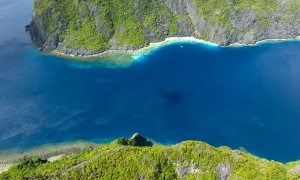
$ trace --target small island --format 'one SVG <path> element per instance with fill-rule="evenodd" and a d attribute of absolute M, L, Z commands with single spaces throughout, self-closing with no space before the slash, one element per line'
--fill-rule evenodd
<path fill-rule="evenodd" d="M 195 40 L 199 39 L 222 46 L 227 46 L 233 44 L 253 44 L 259 41 L 270 39 L 291 39 L 300 36 L 300 2 L 292 0 L 259 0 L 255 1 L 249 0 L 152 0 L 124 0 L 101 1 L 93 0 L 85 0 L 81 1 L 69 0 L 64 1 L 46 0 L 34 0 L 33 9 L 33 19 L 28 29 L 33 40 L 40 46 L 43 51 L 63 55 L 71 56 L 92 57 L 96 55 L 101 56 L 106 58 L 122 52 L 130 52 L 130 56 L 142 55 L 144 51 L 135 51 L 147 46 L 151 43 L 163 42 L 166 38 L 175 37 L 172 41 L 178 41 L 182 37 L 186 37 L 181 40 L 190 40 L 189 37 Z"/>

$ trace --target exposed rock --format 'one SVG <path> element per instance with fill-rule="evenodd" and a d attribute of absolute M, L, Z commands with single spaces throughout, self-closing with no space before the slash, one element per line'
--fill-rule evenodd
<path fill-rule="evenodd" d="M 300 165 L 297 165 L 289 171 L 290 173 L 295 174 L 300 174 Z"/>
<path fill-rule="evenodd" d="M 183 179 L 185 179 L 185 177 L 188 172 L 188 166 L 183 166 L 179 165 L 176 167 L 176 171 L 179 177 Z"/>
<path fill-rule="evenodd" d="M 257 25 L 258 21 L 257 20 L 250 11 L 251 10 L 245 9 L 241 11 L 232 10 L 231 12 L 231 16 L 230 17 L 232 22 L 234 22 L 233 25 L 237 30 L 242 31 L 243 31 L 253 26 Z"/>
<path fill-rule="evenodd" d="M 228 163 L 218 163 L 217 168 L 216 166 L 217 172 L 217 176 L 218 180 L 227 180 L 229 178 L 231 171 L 231 165 Z"/>
<path fill-rule="evenodd" d="M 85 11 L 81 11 L 79 17 L 80 15 L 80 23 L 83 23 L 84 19 L 85 19 L 86 15 Z"/>
<path fill-rule="evenodd" d="M 66 155 L 64 154 L 60 154 L 62 155 L 53 156 L 47 159 L 48 162 L 53 162 L 58 160 L 64 157 Z"/>
<path fill-rule="evenodd" d="M 178 31 L 176 35 L 177 36 L 181 37 L 188 36 L 192 36 L 194 33 L 194 28 L 190 22 L 189 24 L 189 19 L 186 18 L 186 17 L 182 17 L 177 20 Z"/>
<path fill-rule="evenodd" d="M 138 180 L 143 180 L 147 178 L 145 178 L 146 174 L 144 173 L 142 173 L 138 175 Z"/>
<path fill-rule="evenodd" d="M 179 14 L 184 14 L 186 13 L 185 9 L 185 5 L 183 0 L 158 0 L 161 2 L 165 3 L 168 7 L 172 13 Z"/>
<path fill-rule="evenodd" d="M 59 41 L 59 34 L 57 33 L 52 35 L 48 38 L 48 39 L 44 45 L 44 49 L 51 50 L 55 50 L 57 48 Z"/>
<path fill-rule="evenodd" d="M 90 12 L 90 17 L 92 18 L 97 10 L 97 5 L 93 3 L 89 3 L 88 7 Z"/>

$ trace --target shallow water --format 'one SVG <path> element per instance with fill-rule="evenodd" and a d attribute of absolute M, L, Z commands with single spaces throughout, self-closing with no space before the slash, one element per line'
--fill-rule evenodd
<path fill-rule="evenodd" d="M 185 43 L 169 45 L 141 58 L 137 62 L 126 68 L 107 67 L 100 63 L 86 63 L 60 59 L 58 57 L 42 55 L 30 41 L 28 34 L 24 31 L 24 27 L 31 19 L 31 2 L 27 0 L 17 0 L 13 2 L 6 0 L 0 3 L 0 149 L 4 150 L 8 148 L 25 148 L 44 144 L 80 140 L 89 140 L 110 139 L 122 136 L 128 137 L 137 131 L 146 136 L 163 143 L 174 143 L 191 139 L 204 141 L 216 146 L 226 145 L 235 148 L 244 148 L 255 155 L 284 162 L 300 159 L 300 80 L 300 42 L 291 42 L 267 44 L 252 47 L 236 48 L 224 48 L 214 47 L 202 44 L 191 44 Z M 11 15 L 12 9 L 17 10 L 15 14 Z"/>

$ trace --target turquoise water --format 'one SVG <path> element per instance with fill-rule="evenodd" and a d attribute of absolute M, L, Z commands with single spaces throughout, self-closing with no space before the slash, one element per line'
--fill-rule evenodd
<path fill-rule="evenodd" d="M 300 159 L 300 80 L 300 43 L 294 41 L 239 48 L 222 48 L 199 44 L 180 43 L 163 47 L 143 57 L 127 68 L 108 67 L 101 63 L 86 63 L 67 60 L 41 54 L 31 42 L 23 27 L 31 20 L 31 2 L 27 0 L 20 0 L 13 2 L 7 1 L 0 2 L 0 17 L 1 23 L 0 34 L 0 150 L 11 148 L 25 148 L 44 144 L 80 140 L 111 139 L 122 136 L 128 137 L 137 131 L 146 136 L 165 144 L 178 142 L 191 139 L 204 141 L 216 146 L 226 145 L 236 149 L 241 147 L 258 156 L 285 162 Z M 17 15 L 10 15 L 11 9 L 17 9 Z"/>

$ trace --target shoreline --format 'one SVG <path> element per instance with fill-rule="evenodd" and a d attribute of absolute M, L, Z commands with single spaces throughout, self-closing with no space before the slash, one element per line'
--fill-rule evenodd
<path fill-rule="evenodd" d="M 42 159 L 46 159 L 50 162 L 52 162 L 61 158 L 67 155 L 73 154 L 77 154 L 83 150 L 89 148 L 93 148 L 97 147 L 101 145 L 101 143 L 96 143 L 89 141 L 76 141 L 72 142 L 67 142 L 55 144 L 46 144 L 39 146 L 26 149 L 24 151 L 19 149 L 9 149 L 1 151 L 0 152 L 0 174 L 6 171 L 17 162 L 25 157 L 38 157 Z"/>
<path fill-rule="evenodd" d="M 15 164 L 0 164 L 0 174 L 9 170 L 9 168 L 13 166 Z"/>
<path fill-rule="evenodd" d="M 97 139 L 95 140 L 82 140 L 66 142 L 56 143 L 50 143 L 24 149 L 25 150 L 19 149 L 12 149 L 0 150 L 0 174 L 9 170 L 9 168 L 18 162 L 25 157 L 36 157 L 50 161 L 48 162 L 53 162 L 62 158 L 65 156 L 79 153 L 86 149 L 94 149 L 102 145 L 107 145 L 115 140 L 101 139 Z M 152 142 L 154 146 L 159 146 L 164 145 L 159 142 L 154 140 L 150 138 L 146 138 Z"/>
<path fill-rule="evenodd" d="M 54 50 L 46 53 L 70 60 L 74 60 L 84 62 L 95 62 L 100 61 L 104 63 L 107 63 L 119 66 L 127 66 L 136 61 L 140 58 L 158 49 L 168 45 L 179 43 L 190 43 L 207 45 L 212 47 L 227 48 L 232 48 L 230 47 L 238 48 L 256 46 L 263 44 L 274 43 L 279 43 L 287 41 L 300 41 L 300 36 L 294 38 L 282 39 L 267 39 L 255 42 L 254 44 L 248 44 L 234 43 L 227 46 L 221 46 L 215 43 L 192 37 L 173 37 L 167 38 L 163 41 L 154 43 L 150 43 L 148 46 L 135 50 L 107 50 L 101 53 L 90 55 L 76 56 L 73 54 L 65 54 Z"/>

